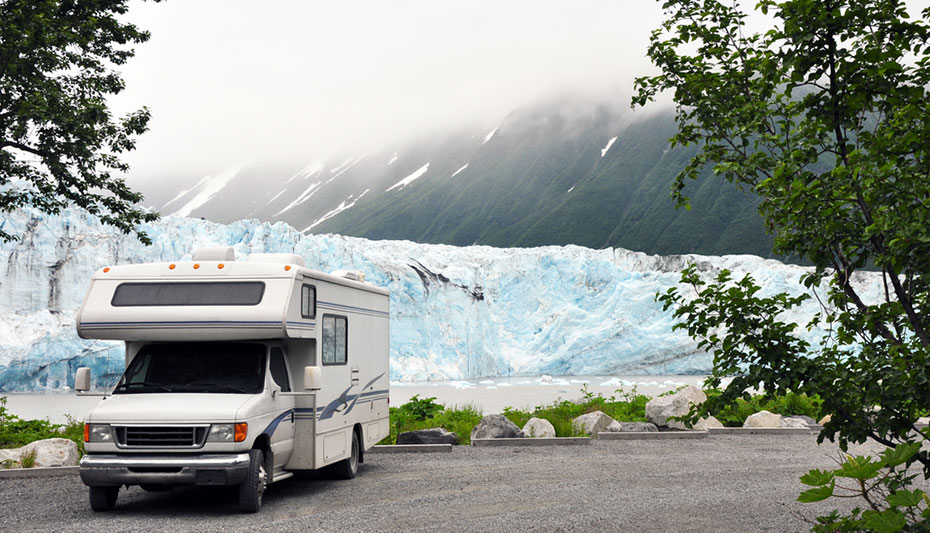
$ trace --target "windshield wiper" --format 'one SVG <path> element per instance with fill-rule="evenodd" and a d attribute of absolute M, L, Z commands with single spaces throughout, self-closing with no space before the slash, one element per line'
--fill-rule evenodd
<path fill-rule="evenodd" d="M 187 386 L 192 388 L 201 386 L 206 387 L 212 387 L 226 389 L 241 393 L 248 393 L 249 389 L 233 385 L 209 381 L 202 381 L 196 382 Z"/>
<path fill-rule="evenodd" d="M 166 392 L 173 392 L 173 389 L 167 386 L 163 385 L 159 383 L 149 382 L 135 382 L 131 383 L 124 383 L 117 386 L 113 391 L 116 392 L 123 390 L 129 391 L 131 387 L 137 387 L 154 388 L 161 391 Z"/>

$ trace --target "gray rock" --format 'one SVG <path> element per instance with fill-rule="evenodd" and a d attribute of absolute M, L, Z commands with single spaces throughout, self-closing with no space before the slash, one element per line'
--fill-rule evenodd
<path fill-rule="evenodd" d="M 77 445 L 72 440 L 61 438 L 52 438 L 33 442 L 19 448 L 11 449 L 0 449 L 0 461 L 11 460 L 19 462 L 24 454 L 28 454 L 35 450 L 36 454 L 35 463 L 36 467 L 76 466 L 80 457 Z"/>
<path fill-rule="evenodd" d="M 692 404 L 699 405 L 708 399 L 705 394 L 699 387 L 688 385 L 672 395 L 653 398 L 646 404 L 646 416 L 648 420 L 658 426 L 666 426 L 673 429 L 687 429 L 683 423 L 669 418 L 682 416 L 688 414 Z"/>
<path fill-rule="evenodd" d="M 697 423 L 694 424 L 693 429 L 699 431 L 705 431 L 711 428 L 724 428 L 723 424 L 717 419 L 713 416 L 711 416 L 704 418 L 700 419 Z"/>
<path fill-rule="evenodd" d="M 547 420 L 533 417 L 525 424 L 522 430 L 527 437 L 534 438 L 552 438 L 556 437 L 555 427 Z"/>
<path fill-rule="evenodd" d="M 404 432 L 400 433 L 397 438 L 397 444 L 451 444 L 455 445 L 459 444 L 460 440 L 459 436 L 454 432 L 449 431 L 442 428 L 430 428 L 426 429 Z"/>
<path fill-rule="evenodd" d="M 782 423 L 781 427 L 788 428 L 808 428 L 809 426 L 808 422 L 802 418 L 798 417 L 783 416 L 781 422 Z"/>
<path fill-rule="evenodd" d="M 616 421 L 601 411 L 595 411 L 575 418 L 572 423 L 573 430 L 592 436 L 596 436 L 600 432 L 608 431 L 609 426 Z"/>
<path fill-rule="evenodd" d="M 472 430 L 470 439 L 487 438 L 523 438 L 525 436 L 522 430 L 512 422 L 504 416 L 499 414 L 492 414 L 484 417 Z"/>
<path fill-rule="evenodd" d="M 621 427 L 620 432 L 656 432 L 659 430 L 655 424 L 647 422 L 623 422 L 619 424 Z"/>
<path fill-rule="evenodd" d="M 792 419 L 799 420 L 805 424 L 806 426 L 810 426 L 817 425 L 817 421 L 811 417 L 804 415 L 792 415 L 784 418 L 788 419 Z"/>
<path fill-rule="evenodd" d="M 742 427 L 751 428 L 778 428 L 783 427 L 781 415 L 772 413 L 766 410 L 762 410 L 747 417 Z"/>

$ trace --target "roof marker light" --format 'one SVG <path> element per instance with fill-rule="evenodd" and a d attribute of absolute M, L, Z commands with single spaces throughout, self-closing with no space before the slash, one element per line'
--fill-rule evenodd
<path fill-rule="evenodd" d="M 285 265 L 284 268 L 285 271 L 290 271 L 291 269 L 291 265 Z"/>
<path fill-rule="evenodd" d="M 200 268 L 200 264 L 199 263 L 195 263 L 193 266 L 194 269 L 198 269 Z"/>
<path fill-rule="evenodd" d="M 105 267 L 103 270 L 104 273 L 108 273 L 110 271 L 110 267 Z"/>
<path fill-rule="evenodd" d="M 223 269 L 225 265 L 223 263 L 219 263 L 217 266 L 218 269 Z"/>
<path fill-rule="evenodd" d="M 170 264 L 169 267 L 170 270 L 172 270 L 176 268 L 176 265 L 174 264 Z"/>

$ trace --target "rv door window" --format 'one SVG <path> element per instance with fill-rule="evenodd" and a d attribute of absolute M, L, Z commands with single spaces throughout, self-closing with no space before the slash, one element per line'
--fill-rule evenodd
<path fill-rule="evenodd" d="M 271 356 L 270 363 L 270 369 L 272 377 L 276 383 L 280 386 L 282 392 L 290 392 L 289 377 L 283 351 L 277 347 L 272 347 L 270 351 Z"/>
<path fill-rule="evenodd" d="M 306 284 L 303 284 L 301 294 L 301 312 L 302 318 L 315 318 L 316 308 L 316 301 L 315 286 Z"/>
<path fill-rule="evenodd" d="M 145 345 L 130 363 L 113 394 L 167 392 L 206 393 L 260 393 L 264 388 L 264 379 L 266 355 L 266 346 L 258 343 L 232 342 L 171 342 Z"/>
<path fill-rule="evenodd" d="M 347 361 L 347 318 L 339 316 L 323 315 L 322 361 L 324 365 L 344 365 Z"/>
<path fill-rule="evenodd" d="M 117 286 L 110 304 L 115 307 L 138 306 L 183 306 L 236 305 L 257 305 L 261 302 L 265 286 L 265 282 L 164 282 L 160 283 L 123 283 Z"/>

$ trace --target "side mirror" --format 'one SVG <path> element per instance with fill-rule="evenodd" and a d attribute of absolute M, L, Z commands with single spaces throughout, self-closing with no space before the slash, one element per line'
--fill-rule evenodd
<path fill-rule="evenodd" d="M 317 366 L 306 366 L 304 369 L 304 389 L 309 390 L 318 390 L 321 388 L 322 380 L 322 369 Z"/>
<path fill-rule="evenodd" d="M 76 372 L 75 379 L 75 388 L 77 392 L 86 392 L 90 390 L 91 375 L 91 371 L 89 367 L 79 367 Z"/>

